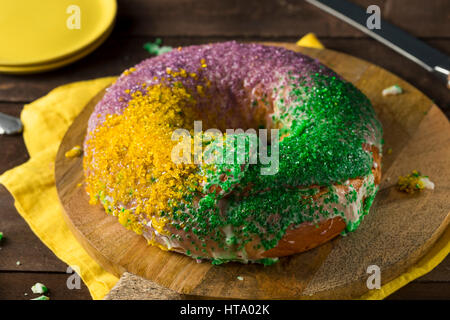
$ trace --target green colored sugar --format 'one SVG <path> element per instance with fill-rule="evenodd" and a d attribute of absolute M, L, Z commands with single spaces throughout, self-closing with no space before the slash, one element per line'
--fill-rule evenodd
<path fill-rule="evenodd" d="M 202 193 L 187 195 L 182 203 L 173 205 L 172 226 L 191 233 L 199 239 L 214 241 L 221 250 L 232 252 L 244 249 L 245 245 L 257 239 L 266 250 L 275 247 L 288 228 L 306 222 L 316 223 L 324 218 L 345 214 L 337 209 L 339 198 L 333 185 L 342 184 L 349 179 L 371 175 L 373 155 L 362 147 L 368 137 L 374 137 L 377 144 L 381 145 L 381 128 L 370 102 L 355 86 L 339 78 L 317 74 L 307 78 L 291 73 L 287 77 L 287 81 L 274 90 L 276 108 L 280 111 L 272 116 L 274 126 L 280 128 L 280 135 L 286 135 L 279 145 L 279 171 L 273 175 L 261 175 L 261 170 L 266 164 L 249 164 L 250 156 L 255 150 L 248 137 L 236 135 L 234 140 L 227 136 L 223 146 L 211 141 L 209 146 L 234 157 L 233 162 L 202 166 L 200 170 L 207 180 Z M 355 230 L 359 225 L 363 216 L 368 212 L 377 190 L 371 181 L 364 186 L 368 196 L 361 206 L 359 221 L 347 221 L 346 233 Z M 344 207 L 357 202 L 357 192 L 353 189 L 345 196 Z M 237 141 L 240 137 L 245 139 L 245 149 L 237 150 Z M 321 196 L 323 201 L 316 201 L 311 198 L 321 190 L 327 191 Z M 218 205 L 227 196 L 227 209 L 221 212 Z M 233 236 L 229 237 L 221 230 L 228 226 L 232 226 Z M 213 259 L 212 264 L 217 265 L 234 259 Z M 257 262 L 267 265 L 274 263 L 275 259 L 264 259 Z M 244 165 L 238 162 L 240 156 L 247 160 Z M 285 87 L 289 89 L 287 97 L 282 95 Z M 263 97 L 262 104 L 267 103 L 267 97 Z M 256 106 L 257 102 L 253 100 L 252 105 Z M 194 199 L 199 199 L 194 206 Z"/>

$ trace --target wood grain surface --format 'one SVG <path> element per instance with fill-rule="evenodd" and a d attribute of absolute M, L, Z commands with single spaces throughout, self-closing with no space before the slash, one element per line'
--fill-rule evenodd
<path fill-rule="evenodd" d="M 82 159 L 66 159 L 64 153 L 83 141 L 89 116 L 102 94 L 91 101 L 72 125 L 64 138 L 57 155 L 55 172 L 58 191 L 68 225 L 86 249 L 105 269 L 118 275 L 128 271 L 182 294 L 218 298 L 269 299 L 326 298 L 355 298 L 366 292 L 367 266 L 374 264 L 380 267 L 382 274 L 382 282 L 386 283 L 402 273 L 425 253 L 445 229 L 450 220 L 450 201 L 447 196 L 450 183 L 447 178 L 450 172 L 450 125 L 444 115 L 426 96 L 403 80 L 377 66 L 351 56 L 330 50 L 321 50 L 301 48 L 291 44 L 270 43 L 308 54 L 332 68 L 361 89 L 371 100 L 383 124 L 386 149 L 392 148 L 392 154 L 385 156 L 383 163 L 384 174 L 379 193 L 369 214 L 357 231 L 346 237 L 340 237 L 313 250 L 281 259 L 279 263 L 269 267 L 254 264 L 246 265 L 236 263 L 214 266 L 209 263 L 196 263 L 193 259 L 176 253 L 166 252 L 148 245 L 144 239 L 121 226 L 114 217 L 106 215 L 102 207 L 89 205 L 84 188 L 76 186 L 83 182 Z M 398 175 L 408 173 L 413 169 L 423 170 L 437 185 L 436 190 L 411 196 L 400 193 L 394 187 Z M 398 84 L 406 91 L 401 96 L 383 97 L 380 91 L 393 84 Z M 237 276 L 242 276 L 245 280 L 239 281 Z"/>
<path fill-rule="evenodd" d="M 119 7 L 116 25 L 109 39 L 93 53 L 78 62 L 60 69 L 41 74 L 24 76 L 0 75 L 0 112 L 19 116 L 24 105 L 44 95 L 57 86 L 76 81 L 117 74 L 150 56 L 142 47 L 144 43 L 161 36 L 165 45 L 177 46 L 230 40 L 249 41 L 283 41 L 292 43 L 307 32 L 315 32 L 326 47 L 362 58 L 395 73 L 412 84 L 435 102 L 448 117 L 450 116 L 450 96 L 448 90 L 432 75 L 419 66 L 336 18 L 301 0 L 269 0 L 247 1 L 225 0 L 194 1 L 178 0 L 118 0 Z M 0 246 L 0 299 L 30 299 L 23 293 L 34 284 L 33 280 L 37 278 L 51 287 L 51 299 L 65 298 L 90 299 L 89 291 L 82 283 L 82 290 L 68 290 L 64 282 L 66 266 L 37 238 L 15 209 L 13 199 L 4 187 L 0 185 L 0 231 L 4 231 L 5 237 Z M 447 14 L 450 10 L 450 0 L 349 0 L 363 7 L 372 4 L 380 5 L 382 17 L 445 53 L 450 55 L 450 21 Z M 414 281 L 392 295 L 387 299 L 450 299 L 450 257 L 447 257 L 441 264 L 428 274 Z M 21 135 L 9 136 L 0 136 L 0 174 L 26 161 L 28 155 Z M 18 259 L 23 262 L 20 266 L 15 265 Z"/>

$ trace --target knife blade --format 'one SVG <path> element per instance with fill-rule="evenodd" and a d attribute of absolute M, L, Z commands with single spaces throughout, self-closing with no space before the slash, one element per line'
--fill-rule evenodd
<path fill-rule="evenodd" d="M 350 2 L 343 0 L 306 0 L 306 1 L 331 14 L 355 27 L 411 60 L 443 80 L 450 89 L 450 57 L 447 55 L 435 49 L 397 27 L 380 18 L 381 24 L 381 29 L 370 29 L 366 27 L 366 22 L 369 15 L 360 7 Z"/>
<path fill-rule="evenodd" d="M 22 131 L 23 130 L 23 126 L 21 121 L 17 118 L 0 112 L 0 135 L 5 134 L 9 135 L 18 133 Z"/>

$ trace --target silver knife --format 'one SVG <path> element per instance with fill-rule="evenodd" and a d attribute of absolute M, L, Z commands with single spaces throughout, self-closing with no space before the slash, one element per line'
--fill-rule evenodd
<path fill-rule="evenodd" d="M 23 128 L 22 122 L 18 118 L 11 116 L 5 114 L 0 112 L 0 135 L 5 134 L 9 135 L 21 132 Z"/>
<path fill-rule="evenodd" d="M 366 22 L 369 15 L 362 9 L 358 6 L 350 2 L 343 0 L 305 0 L 308 2 L 333 15 L 355 27 L 411 60 L 444 80 L 450 89 L 450 57 L 431 47 L 425 43 L 415 38 L 397 27 L 382 19 L 381 20 L 381 29 L 370 29 L 366 27 Z"/>

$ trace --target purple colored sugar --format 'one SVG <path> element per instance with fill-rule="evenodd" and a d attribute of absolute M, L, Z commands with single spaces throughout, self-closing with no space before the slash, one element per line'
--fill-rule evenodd
<path fill-rule="evenodd" d="M 236 101 L 243 101 L 249 98 L 245 89 L 260 86 L 267 89 L 273 87 L 274 82 L 280 81 L 280 77 L 285 77 L 290 72 L 307 76 L 315 73 L 330 74 L 335 75 L 332 71 L 311 58 L 299 53 L 282 48 L 257 44 L 246 44 L 232 41 L 221 43 L 184 47 L 180 50 L 175 50 L 157 57 L 147 59 L 135 66 L 135 71 L 128 75 L 122 74 L 115 83 L 108 88 L 103 98 L 97 105 L 89 121 L 88 130 L 92 130 L 103 121 L 106 114 L 121 114 L 126 107 L 131 97 L 126 91 L 134 92 L 141 89 L 143 83 L 150 84 L 158 84 L 161 78 L 168 76 L 167 69 L 178 71 L 182 69 L 189 73 L 197 73 L 200 79 L 205 78 L 211 81 L 212 95 L 217 94 L 228 99 L 223 99 L 220 107 L 226 110 L 236 108 Z M 187 89 L 195 92 L 198 81 L 190 77 L 179 79 Z M 203 58 L 208 67 L 199 69 Z"/>

